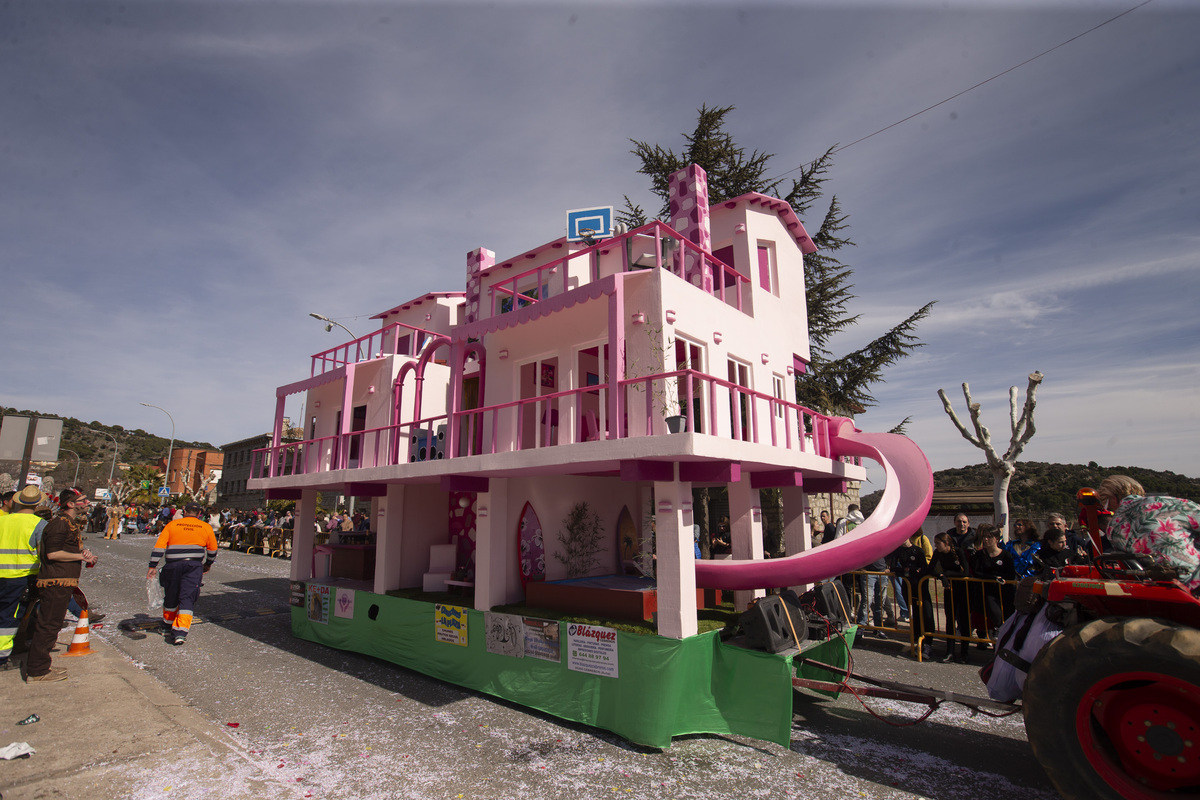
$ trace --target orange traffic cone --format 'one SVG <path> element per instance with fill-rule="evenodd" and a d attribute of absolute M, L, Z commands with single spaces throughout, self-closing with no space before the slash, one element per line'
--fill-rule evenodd
<path fill-rule="evenodd" d="M 94 652 L 88 645 L 90 627 L 87 608 L 83 608 L 80 615 L 73 639 L 67 650 L 62 656 L 81 656 L 91 654 Z"/>

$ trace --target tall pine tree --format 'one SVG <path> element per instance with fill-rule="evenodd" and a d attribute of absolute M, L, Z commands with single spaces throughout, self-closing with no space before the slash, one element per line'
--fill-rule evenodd
<path fill-rule="evenodd" d="M 861 315 L 849 313 L 848 304 L 853 298 L 852 269 L 838 259 L 839 251 L 854 244 L 847 234 L 848 219 L 835 194 L 829 201 L 818 231 L 810 234 L 818 252 L 805 257 L 805 275 L 811 356 L 809 373 L 797 377 L 798 402 L 820 412 L 854 415 L 876 404 L 872 386 L 883 381 L 883 371 L 922 345 L 915 333 L 918 323 L 932 312 L 932 301 L 860 349 L 836 357 L 828 347 L 833 336 L 858 323 Z M 823 197 L 823 189 L 836 147 L 831 147 L 791 179 L 767 180 L 766 173 L 772 154 L 754 151 L 747 155 L 723 126 L 733 106 L 711 108 L 702 104 L 694 131 L 683 134 L 688 146 L 679 154 L 655 144 L 634 140 L 632 153 L 642 162 L 638 172 L 651 178 L 651 190 L 664 201 L 657 217 L 669 219 L 668 176 L 694 162 L 707 172 L 710 203 L 715 203 L 754 191 L 787 201 L 802 220 Z M 619 220 L 633 228 L 648 221 L 644 210 L 627 197 Z"/>

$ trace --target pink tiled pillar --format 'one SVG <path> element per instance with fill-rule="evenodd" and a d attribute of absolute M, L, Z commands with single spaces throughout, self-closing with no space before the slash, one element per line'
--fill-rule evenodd
<path fill-rule="evenodd" d="M 671 227 L 697 246 L 706 253 L 711 252 L 711 231 L 706 172 L 696 164 L 691 164 L 670 176 L 669 180 Z M 685 280 L 710 292 L 713 290 L 713 277 L 710 269 L 699 255 L 689 250 L 685 250 L 683 266 Z"/>
<path fill-rule="evenodd" d="M 480 304 L 481 300 L 481 273 L 495 264 L 495 253 L 484 248 L 478 248 L 467 254 L 466 311 L 466 322 L 471 323 L 481 318 Z"/>

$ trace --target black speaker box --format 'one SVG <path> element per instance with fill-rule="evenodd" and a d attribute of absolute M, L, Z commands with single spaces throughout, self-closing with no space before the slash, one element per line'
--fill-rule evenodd
<path fill-rule="evenodd" d="M 848 616 L 852 613 L 849 596 L 844 585 L 840 580 L 834 579 L 816 585 L 812 591 L 814 595 L 814 606 L 816 611 L 828 620 L 848 625 L 853 621 Z"/>
<path fill-rule="evenodd" d="M 803 640 L 807 635 L 807 618 L 800 614 L 796 606 L 789 607 L 779 595 L 769 595 L 760 599 L 740 616 L 739 622 L 746 639 L 747 646 L 773 653 L 777 653 L 798 646 L 792 630 Z M 788 617 L 789 612 L 791 617 L 790 625 Z"/>

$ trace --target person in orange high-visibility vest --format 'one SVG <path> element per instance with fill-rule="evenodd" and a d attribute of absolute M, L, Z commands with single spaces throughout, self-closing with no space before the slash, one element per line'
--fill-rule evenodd
<path fill-rule="evenodd" d="M 160 560 L 165 560 L 158 580 L 164 589 L 163 624 L 166 629 L 164 639 L 176 646 L 183 645 L 189 631 L 196 602 L 199 596 L 203 573 L 207 573 L 216 557 L 218 547 L 213 528 L 201 519 L 202 507 L 195 503 L 188 503 L 184 510 L 185 516 L 166 525 L 157 540 L 150 558 L 147 580 L 153 579 L 158 571 L 157 566 Z"/>

